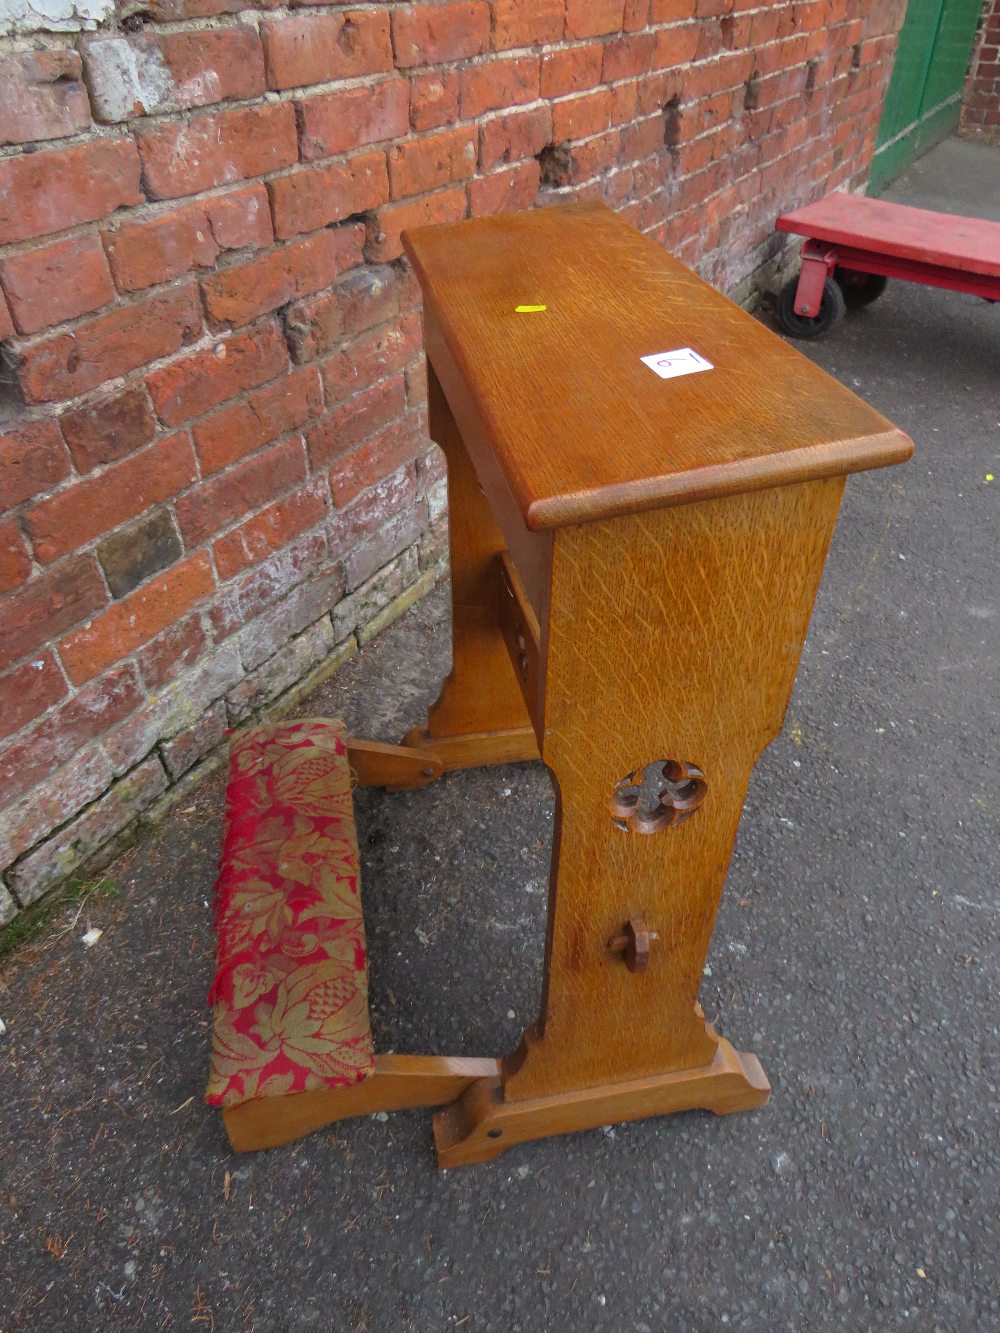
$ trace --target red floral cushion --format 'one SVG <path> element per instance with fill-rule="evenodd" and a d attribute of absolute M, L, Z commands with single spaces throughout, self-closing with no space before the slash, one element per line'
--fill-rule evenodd
<path fill-rule="evenodd" d="M 206 1097 L 209 1104 L 231 1106 L 248 1099 L 353 1084 L 369 1076 L 374 1062 L 367 1004 L 367 960 L 361 904 L 358 853 L 343 722 L 311 718 L 275 727 L 254 727 L 241 732 L 232 742 L 221 872 L 216 884 L 217 973 L 208 999 L 214 1010 L 212 1062 Z"/>

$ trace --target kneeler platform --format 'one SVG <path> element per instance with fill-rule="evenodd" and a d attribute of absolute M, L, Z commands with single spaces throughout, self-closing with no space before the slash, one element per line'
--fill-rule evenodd
<path fill-rule="evenodd" d="M 761 1106 L 771 1090 L 755 1056 L 738 1052 L 703 1020 L 698 989 L 751 769 L 782 723 L 847 473 L 904 461 L 913 446 L 894 426 L 609 211 L 589 204 L 420 229 L 403 237 L 424 295 L 431 434 L 448 460 L 453 608 L 453 668 L 427 721 L 394 746 L 346 738 L 340 723 L 320 719 L 246 731 L 234 742 L 218 908 L 219 959 L 210 1101 L 221 1106 L 234 1148 L 273 1147 L 345 1116 L 433 1104 L 439 1165 L 485 1161 L 521 1141 L 694 1107 L 724 1113 Z M 542 759 L 554 783 L 556 814 L 541 1012 L 516 1051 L 498 1059 L 374 1055 L 367 1012 L 367 969 L 350 786 L 414 788 L 466 766 Z"/>

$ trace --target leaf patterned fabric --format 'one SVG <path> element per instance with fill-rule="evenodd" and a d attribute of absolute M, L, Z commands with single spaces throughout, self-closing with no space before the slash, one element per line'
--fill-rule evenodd
<path fill-rule="evenodd" d="M 360 895 L 360 875 L 344 724 L 332 719 L 307 719 L 275 727 L 251 727 L 233 738 L 221 870 L 216 885 L 217 973 L 208 999 L 214 1011 L 212 1063 L 205 1099 L 214 1106 L 232 1106 L 249 1099 L 353 1084 L 369 1076 L 374 1065 L 367 999 L 367 958 Z"/>

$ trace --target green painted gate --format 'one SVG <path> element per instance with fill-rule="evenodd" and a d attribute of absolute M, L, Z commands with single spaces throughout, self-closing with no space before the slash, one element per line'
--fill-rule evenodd
<path fill-rule="evenodd" d="M 958 125 L 963 85 L 983 0 L 909 0 L 883 111 L 868 189 L 875 194 L 908 167 L 915 158 L 953 131 Z"/>

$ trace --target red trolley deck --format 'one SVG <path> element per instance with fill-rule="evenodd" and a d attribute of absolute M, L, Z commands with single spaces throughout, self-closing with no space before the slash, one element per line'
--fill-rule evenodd
<path fill-rule="evenodd" d="M 783 330 L 795 337 L 817 337 L 830 330 L 847 304 L 863 305 L 880 295 L 889 277 L 973 294 L 992 301 L 1000 301 L 1000 226 L 998 222 L 941 213 L 844 193 L 833 193 L 812 204 L 777 218 L 777 229 L 804 236 L 801 273 L 780 294 L 777 314 Z"/>

